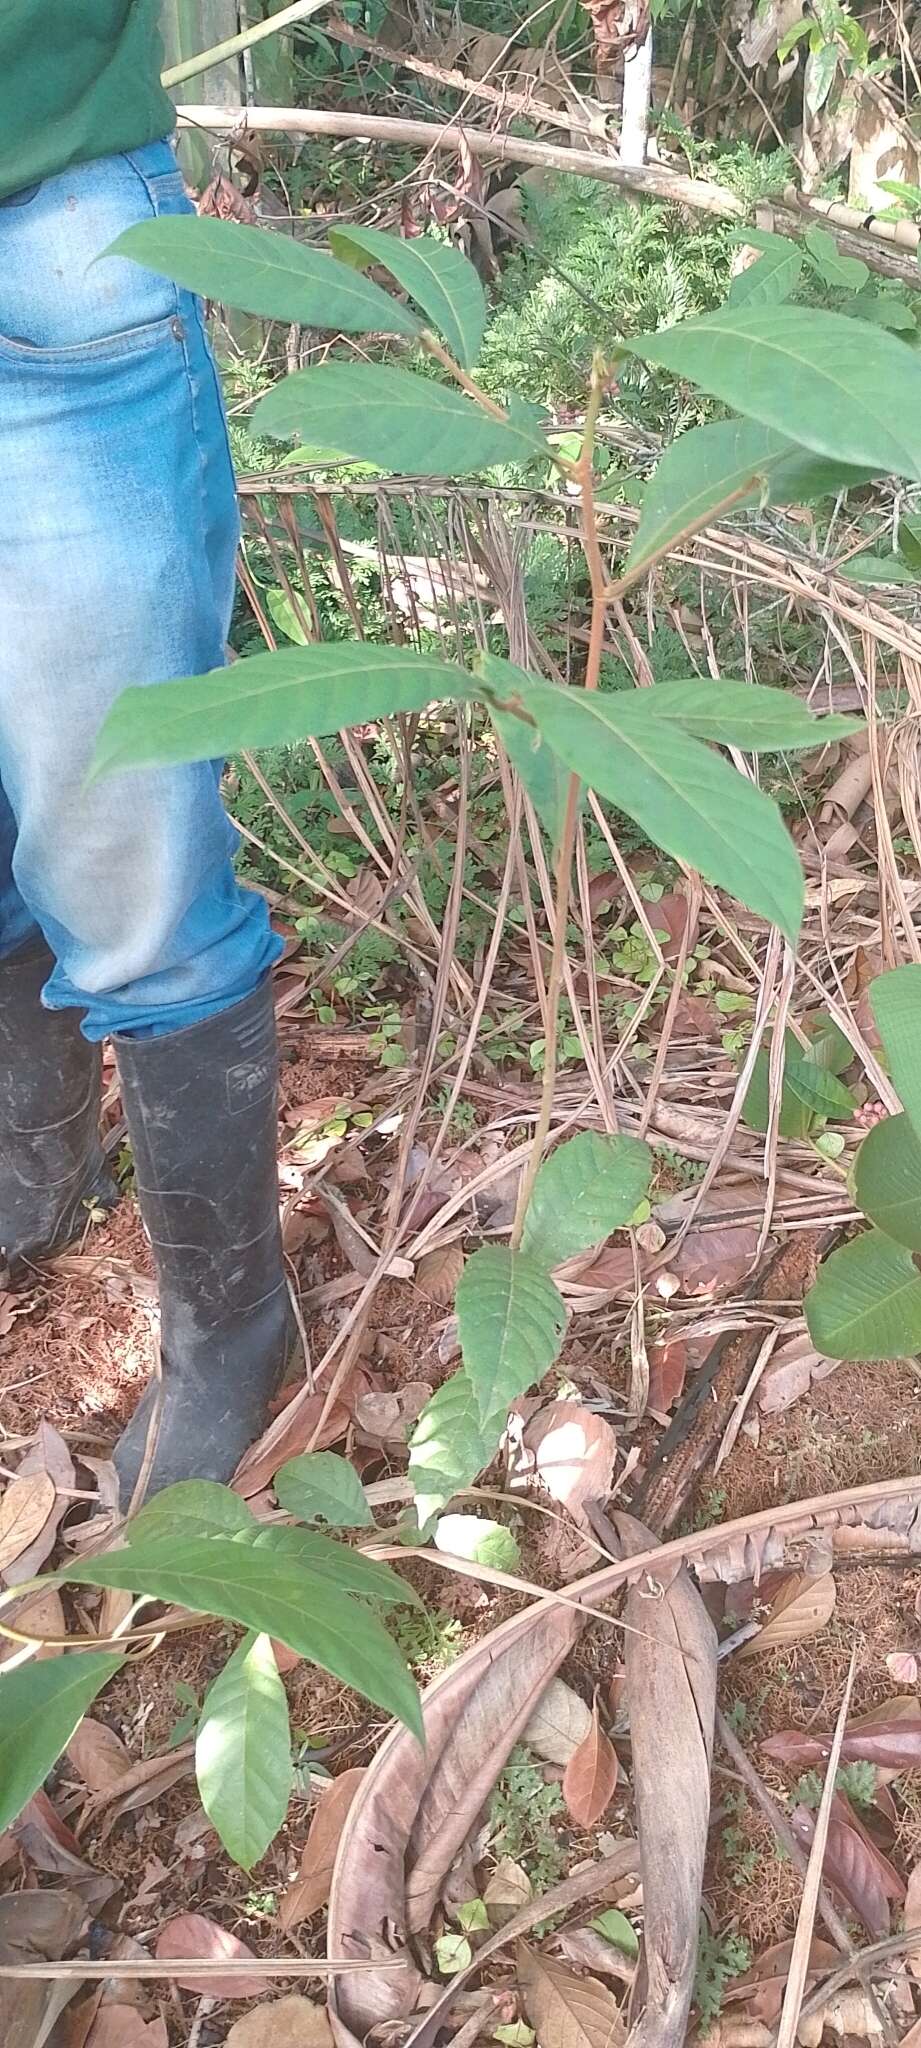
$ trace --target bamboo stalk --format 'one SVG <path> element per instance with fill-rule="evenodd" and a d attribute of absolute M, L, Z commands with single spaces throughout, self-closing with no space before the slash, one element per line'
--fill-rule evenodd
<path fill-rule="evenodd" d="M 163 71 L 160 79 L 165 89 L 171 89 L 237 55 L 284 28 L 307 19 L 329 4 L 329 0 L 294 0 L 292 4 L 268 18 L 206 50 Z"/>

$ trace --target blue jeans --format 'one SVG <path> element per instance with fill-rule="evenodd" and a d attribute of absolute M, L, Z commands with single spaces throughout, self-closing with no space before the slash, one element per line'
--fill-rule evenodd
<path fill-rule="evenodd" d="M 231 863 L 237 837 L 220 803 L 218 763 L 123 772 L 84 789 L 85 773 L 103 717 L 122 689 L 213 669 L 223 663 L 232 602 L 238 525 L 234 482 L 218 379 L 195 297 L 125 259 L 98 257 L 124 228 L 142 219 L 191 210 L 170 145 L 164 142 L 79 167 L 0 204 L 0 959 L 44 933 L 56 962 L 42 998 L 48 1008 L 83 1011 L 82 1031 L 93 1041 L 112 1033 L 158 1035 L 197 1022 L 251 994 L 280 952 L 262 897 L 239 886 Z"/>

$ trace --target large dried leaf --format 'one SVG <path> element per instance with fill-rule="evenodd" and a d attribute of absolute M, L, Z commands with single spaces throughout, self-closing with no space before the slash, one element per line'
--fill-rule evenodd
<path fill-rule="evenodd" d="M 125 2004 L 110 2003 L 101 2005 L 86 2039 L 85 2048 L 168 2048 L 168 2036 L 165 2022 L 161 2017 L 146 2022 L 137 2007 Z"/>
<path fill-rule="evenodd" d="M 553 1678 L 542 1694 L 524 1729 L 523 1739 L 544 1761 L 566 1766 L 591 1729 L 591 1711 L 581 1696 L 562 1679 Z"/>
<path fill-rule="evenodd" d="M 809 1639 L 821 1631 L 830 1619 L 836 1605 L 836 1587 L 833 1574 L 827 1573 L 820 1576 L 794 1575 L 783 1586 L 773 1602 L 770 1613 L 758 1635 L 743 1644 L 736 1654 L 739 1658 L 787 1648 Z"/>
<path fill-rule="evenodd" d="M 236 1961 L 255 1959 L 251 1948 L 203 1914 L 185 1913 L 169 1921 L 159 1934 L 156 1945 L 157 1960 Z M 265 1979 L 258 1975 L 249 1976 L 242 1972 L 223 1975 L 219 1972 L 196 1974 L 192 1969 L 177 1976 L 175 1982 L 182 1988 L 204 1996 L 235 1999 L 258 1996 L 264 1991 Z"/>
<path fill-rule="evenodd" d="M 904 1888 L 891 1865 L 860 1828 L 847 1802 L 836 1793 L 833 1802 L 823 1867 L 823 1877 L 835 1890 L 874 1939 L 890 1932 L 890 1899 L 903 1897 Z M 797 1840 L 807 1849 L 811 1846 L 816 1824 L 815 1814 L 799 1804 L 790 1813 L 790 1823 Z"/>
<path fill-rule="evenodd" d="M 0 1899 L 0 1965 L 38 1964 L 41 1960 L 58 1962 L 76 1946 L 90 1917 L 85 1901 L 70 1890 L 25 1890 Z M 60 2013 L 80 1988 L 79 1982 L 37 1978 L 33 1980 L 0 1980 L 0 2038 L 4 2048 L 43 2048 Z"/>
<path fill-rule="evenodd" d="M 54 1481 L 46 1471 L 42 1470 L 24 1478 L 16 1478 L 9 1483 L 0 1502 L 0 1570 L 4 1575 L 15 1562 L 39 1537 L 54 1509 L 56 1497 Z"/>
<path fill-rule="evenodd" d="M 612 1745 L 601 1727 L 596 1702 L 593 1711 L 589 1731 L 570 1759 L 563 1778 L 562 1792 L 570 1817 L 583 1829 L 591 1828 L 605 1811 L 613 1795 L 618 1779 L 618 1760 Z"/>
<path fill-rule="evenodd" d="M 133 1768 L 132 1760 L 123 1742 L 114 1730 L 90 1716 L 85 1716 L 67 1746 L 67 1756 L 91 1792 L 107 1792 L 120 1783 Z"/>
<path fill-rule="evenodd" d="M 610 1494 L 616 1451 L 616 1435 L 603 1417 L 577 1403 L 559 1400 L 539 1409 L 528 1421 L 522 1439 L 532 1469 L 551 1496 L 566 1506 L 577 1522 L 586 1523 L 584 1504 L 588 1500 L 605 1502 Z"/>
<path fill-rule="evenodd" d="M 613 1993 L 594 1979 L 581 1977 L 565 1965 L 552 1960 L 520 1943 L 517 1953 L 517 1973 L 528 2018 L 535 2030 L 540 2048 L 618 2048 L 625 2035 L 623 2016 Z"/>
<path fill-rule="evenodd" d="M 506 1857 L 499 1860 L 484 1889 L 483 1898 L 491 1925 L 503 1927 L 528 1901 L 532 1894 L 531 1880 L 524 1868 L 512 1858 Z"/>
<path fill-rule="evenodd" d="M 11 1832 L 26 1863 L 35 1870 L 58 1878 L 83 1899 L 88 1907 L 97 1912 L 119 1886 L 117 1880 L 94 1869 L 81 1855 L 78 1842 L 70 1827 L 61 1819 L 47 1795 L 39 1789 L 13 1823 Z"/>
<path fill-rule="evenodd" d="M 625 1663 L 645 1910 L 644 1945 L 630 2036 L 631 2048 L 678 2048 L 684 2042 L 696 1968 L 701 1892 L 709 1822 L 711 1761 L 716 1697 L 716 1634 L 699 1594 L 684 1566 L 666 1587 L 632 1586 L 626 1604 Z M 618 1513 L 613 1519 L 626 1554 L 635 1556 L 653 1547 L 655 1538 L 634 1518 Z"/>
<path fill-rule="evenodd" d="M 445 1306 L 453 1301 L 456 1288 L 464 1267 L 464 1255 L 459 1243 L 452 1243 L 424 1254 L 417 1265 L 415 1276 L 416 1285 L 432 1301 L 439 1305 Z"/>
<path fill-rule="evenodd" d="M 921 1767 L 921 1713 L 914 1702 L 907 1702 L 914 1710 L 910 1717 L 893 1717 L 850 1727 L 844 1735 L 840 1754 L 842 1763 L 864 1761 L 897 1771 Z M 832 1738 L 830 1734 L 791 1730 L 778 1733 L 761 1744 L 762 1753 L 784 1764 L 809 1766 L 826 1761 L 830 1753 Z"/>
<path fill-rule="evenodd" d="M 293 1993 L 278 1999 L 268 2001 L 245 2014 L 233 2024 L 226 2038 L 225 2048 L 332 2048 L 333 2038 L 327 2010 L 299 1994 Z"/>
<path fill-rule="evenodd" d="M 62 1600 L 55 1586 L 48 1584 L 45 1588 L 26 1596 L 6 1611 L 6 1619 L 25 1634 L 46 1638 L 64 1637 L 68 1630 Z M 0 1642 L 0 1665 L 16 1654 L 19 1647 L 14 1641 Z M 36 1653 L 37 1660 L 60 1657 L 62 1649 L 48 1643 Z"/>
<path fill-rule="evenodd" d="M 9 1585 L 21 1584 L 37 1575 L 53 1550 L 60 1522 L 70 1504 L 69 1491 L 75 1487 L 74 1465 L 64 1438 L 44 1419 L 39 1426 L 36 1443 L 19 1464 L 17 1475 L 19 1481 L 45 1473 L 54 1483 L 56 1494 L 51 1510 L 35 1538 L 5 1569 L 4 1575 Z"/>
<path fill-rule="evenodd" d="M 420 1978 L 407 1948 L 407 1931 L 426 1928 L 447 1872 L 480 1813 L 505 1762 L 544 1690 L 581 1629 L 581 1616 L 570 1607 L 538 1607 L 514 1617 L 464 1654 L 423 1696 L 425 1749 L 396 1727 L 382 1745 L 349 1812 L 336 1857 L 328 1916 L 327 1941 L 330 1956 L 366 1958 L 369 1969 L 334 1980 L 330 1990 L 330 2013 L 339 2048 L 350 2048 L 382 2020 L 407 2016 L 415 2002 Z M 376 1960 L 404 1958 L 403 1971 L 374 1970 Z"/>
<path fill-rule="evenodd" d="M 279 1924 L 287 1932 L 320 1909 L 328 1900 L 337 1849 L 346 1818 L 365 1774 L 362 1768 L 353 1768 L 341 1773 L 321 1795 L 305 1843 L 297 1876 L 282 1900 L 279 1911 Z"/>

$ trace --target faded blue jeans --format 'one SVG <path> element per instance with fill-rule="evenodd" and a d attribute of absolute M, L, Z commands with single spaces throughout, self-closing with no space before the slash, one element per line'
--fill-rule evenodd
<path fill-rule="evenodd" d="M 191 210 L 168 142 L 76 168 L 0 205 L 0 960 L 43 933 L 57 962 L 42 995 L 48 1008 L 76 1008 L 91 1041 L 115 1032 L 154 1036 L 192 1024 L 250 995 L 280 952 L 262 897 L 238 885 L 231 862 L 237 838 L 220 802 L 218 763 L 122 772 L 85 789 L 84 780 L 99 725 L 120 691 L 221 666 L 231 611 L 238 526 L 234 483 L 219 385 L 196 299 L 128 260 L 99 256 L 123 229 L 142 219 Z"/>

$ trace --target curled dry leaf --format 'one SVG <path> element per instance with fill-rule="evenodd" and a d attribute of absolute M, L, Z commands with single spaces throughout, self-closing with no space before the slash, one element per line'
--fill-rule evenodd
<path fill-rule="evenodd" d="M 532 1894 L 531 1880 L 523 1867 L 511 1858 L 506 1857 L 499 1860 L 484 1889 L 483 1898 L 491 1925 L 498 1927 L 505 1925 L 527 1902 Z"/>
<path fill-rule="evenodd" d="M 91 1792 L 106 1792 L 118 1785 L 133 1768 L 132 1760 L 121 1738 L 104 1723 L 87 1714 L 80 1724 L 67 1747 L 66 1755 Z"/>
<path fill-rule="evenodd" d="M 542 1694 L 523 1731 L 523 1739 L 542 1760 L 565 1766 L 590 1732 L 592 1720 L 591 1711 L 582 1697 L 561 1679 L 553 1678 Z"/>
<path fill-rule="evenodd" d="M 792 1939 L 768 1947 L 758 1956 L 750 1969 L 723 1987 L 722 2005 L 743 2003 L 753 2019 L 771 2023 L 776 2022 L 780 2015 L 793 1947 Z M 838 1950 L 815 1936 L 811 1943 L 806 1988 L 811 1990 L 820 1977 L 832 1971 L 840 1959 Z"/>
<path fill-rule="evenodd" d="M 327 2010 L 299 1994 L 290 1994 L 281 1998 L 268 2001 L 249 2011 L 234 2023 L 226 2038 L 226 2048 L 332 2048 L 333 2037 Z"/>
<path fill-rule="evenodd" d="M 46 1471 L 42 1470 L 24 1478 L 17 1477 L 8 1484 L 0 1502 L 0 1571 L 4 1576 L 19 1557 L 34 1544 L 55 1508 L 56 1492 L 54 1481 Z"/>
<path fill-rule="evenodd" d="M 75 1487 L 74 1465 L 65 1441 L 58 1431 L 43 1419 L 39 1426 L 36 1442 L 20 1463 L 17 1474 L 18 1481 L 45 1474 L 54 1482 L 55 1494 L 51 1509 L 33 1541 L 5 1568 L 4 1575 L 9 1585 L 24 1583 L 37 1575 L 53 1550 L 60 1522 L 70 1503 L 67 1491 Z"/>
<path fill-rule="evenodd" d="M 280 1926 L 287 1932 L 317 1911 L 328 1901 L 336 1853 L 346 1818 L 365 1773 L 360 1767 L 342 1772 L 321 1795 L 305 1843 L 297 1876 L 281 1902 L 278 1918 Z"/>
<path fill-rule="evenodd" d="M 607 1809 L 617 1784 L 618 1762 L 613 1746 L 601 1728 L 596 1701 L 593 1708 L 589 1730 L 567 1764 L 562 1785 L 563 1797 L 570 1815 L 577 1825 L 585 1829 L 591 1828 Z"/>
<path fill-rule="evenodd" d="M 62 1820 L 45 1792 L 40 1788 L 26 1804 L 11 1826 L 11 1832 L 18 1844 L 25 1860 L 37 1870 L 64 1880 L 72 1891 L 83 1898 L 87 1906 L 98 1910 L 117 1888 L 117 1880 L 96 1870 L 82 1857 L 77 1839 L 68 1825 Z"/>
<path fill-rule="evenodd" d="M 604 1975 L 610 1975 L 622 1982 L 632 1985 L 636 1972 L 636 1963 L 592 1927 L 564 1928 L 555 1939 L 565 1960 Z"/>
<path fill-rule="evenodd" d="M 180 1915 L 168 1922 L 158 1935 L 155 1954 L 158 1960 L 225 1961 L 255 1960 L 252 1949 L 205 1915 L 189 1913 Z M 192 1969 L 177 1975 L 175 1982 L 182 1988 L 204 1996 L 235 1999 L 259 1996 L 265 1988 L 265 1979 L 258 1975 L 248 1976 L 243 1972 L 221 1975 L 219 1971 L 196 1975 Z"/>
<path fill-rule="evenodd" d="M 737 1659 L 785 1648 L 809 1639 L 824 1628 L 832 1615 L 836 1602 L 836 1586 L 832 1573 L 825 1573 L 820 1576 L 794 1575 L 787 1579 L 773 1600 L 770 1613 L 758 1635 L 743 1644 L 735 1654 Z"/>
<path fill-rule="evenodd" d="M 20 1891 L 0 1899 L 0 1963 L 7 1965 L 36 1964 L 43 1960 L 56 1963 L 70 1952 L 82 1936 L 90 1916 L 86 1902 L 69 1889 Z M 30 1980 L 0 1979 L 0 2038 L 4 2048 L 36 2048 L 46 2042 L 57 2017 L 80 1988 L 78 1983 L 37 1977 Z"/>
<path fill-rule="evenodd" d="M 584 1504 L 587 1500 L 606 1501 L 610 1493 L 616 1452 L 616 1435 L 604 1418 L 577 1403 L 561 1400 L 542 1407 L 527 1421 L 522 1436 L 525 1469 L 533 1471 L 549 1494 L 566 1507 L 578 1523 L 586 1525 Z"/>
<path fill-rule="evenodd" d="M 372 1390 L 359 1394 L 354 1405 L 354 1420 L 361 1441 L 377 1445 L 405 1443 L 414 1423 L 432 1395 L 433 1389 L 430 1383 L 407 1381 L 396 1391 Z"/>
<path fill-rule="evenodd" d="M 350 2048 L 383 2020 L 404 2017 L 414 2008 L 420 1980 L 407 1945 L 407 1931 L 426 1928 L 447 1872 L 476 1821 L 515 1742 L 520 1739 L 538 1701 L 581 1628 L 581 1616 L 571 1608 L 539 1606 L 509 1620 L 464 1654 L 424 1695 L 425 1750 L 406 1729 L 396 1727 L 382 1745 L 347 1816 L 335 1864 L 327 1925 L 328 1954 L 367 1959 L 368 1969 L 333 1980 L 328 1998 L 338 2048 Z M 375 1971 L 376 1959 L 404 1958 L 404 1970 Z"/>
<path fill-rule="evenodd" d="M 815 1350 L 806 1331 L 802 1331 L 775 1349 L 758 1385 L 756 1396 L 757 1405 L 762 1414 L 779 1414 L 810 1390 L 813 1381 L 823 1379 L 836 1371 L 839 1361 L 829 1359 Z"/>
<path fill-rule="evenodd" d="M 464 1256 L 461 1247 L 457 1242 L 432 1250 L 421 1257 L 416 1268 L 415 1281 L 420 1290 L 437 1305 L 446 1306 L 453 1301 L 455 1290 L 464 1266 Z"/>
<path fill-rule="evenodd" d="M 594 1979 L 582 1977 L 565 1965 L 553 1961 L 522 1943 L 517 1950 L 517 1973 L 526 2012 L 541 2048 L 616 2048 L 626 2038 L 622 2012 L 612 1992 Z"/>
<path fill-rule="evenodd" d="M 701 1892 L 710 1813 L 710 1777 L 716 1698 L 716 1633 L 699 1594 L 684 1566 L 666 1586 L 632 1585 L 626 1603 L 625 1664 L 629 1705 L 635 1794 L 645 1909 L 644 1951 L 636 1988 L 638 2016 L 631 2024 L 632 2048 L 679 2048 L 684 2043 L 696 1969 Z M 653 1536 L 635 1519 L 618 1512 L 613 1519 L 625 1553 L 636 1556 L 654 1545 Z"/>
<path fill-rule="evenodd" d="M 894 1652 L 888 1654 L 885 1660 L 887 1671 L 895 1683 L 910 1686 L 917 1686 L 919 1678 L 919 1661 L 916 1655 L 910 1652 Z"/>

